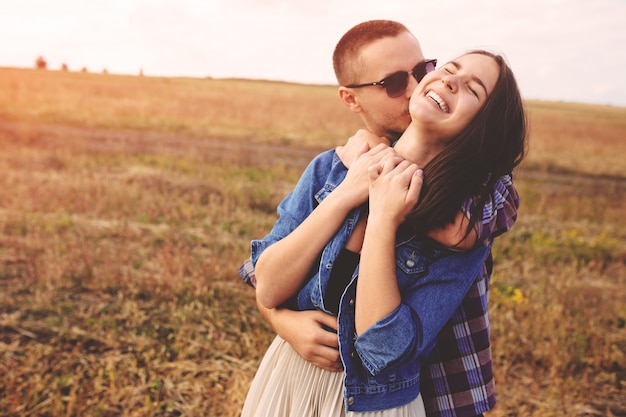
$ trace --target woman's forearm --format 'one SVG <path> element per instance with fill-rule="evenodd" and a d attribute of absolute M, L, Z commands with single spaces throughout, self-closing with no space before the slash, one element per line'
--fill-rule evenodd
<path fill-rule="evenodd" d="M 378 321 L 390 314 L 400 305 L 402 299 L 397 283 L 395 259 L 395 242 L 397 230 L 413 207 L 417 204 L 423 180 L 423 174 L 416 165 L 406 161 L 397 162 L 388 159 L 378 167 L 370 170 L 369 213 L 362 250 L 356 291 L 355 324 L 357 334 L 362 334 Z"/>
<path fill-rule="evenodd" d="M 398 307 L 401 301 L 401 295 L 397 284 L 395 260 L 395 241 L 397 225 L 385 219 L 375 219 L 369 218 L 366 230 L 361 255 L 356 293 L 355 318 L 356 332 L 360 335 L 375 323 L 388 315 Z"/>
<path fill-rule="evenodd" d="M 343 198 L 339 186 L 313 210 L 309 216 L 292 232 L 284 238 L 268 247 L 259 258 L 255 267 L 257 282 L 257 298 L 261 304 L 268 308 L 274 308 L 280 305 L 300 289 L 308 273 L 324 247 L 337 231 L 354 205 L 350 203 L 350 199 Z"/>
<path fill-rule="evenodd" d="M 257 297 L 262 304 L 269 308 L 277 307 L 300 289 L 308 273 L 325 246 L 339 229 L 350 211 L 367 201 L 369 192 L 368 183 L 369 167 L 379 164 L 385 158 L 392 163 L 398 159 L 392 148 L 380 145 L 354 159 L 343 181 L 288 235 L 266 249 L 259 258 L 255 266 L 257 275 Z"/>

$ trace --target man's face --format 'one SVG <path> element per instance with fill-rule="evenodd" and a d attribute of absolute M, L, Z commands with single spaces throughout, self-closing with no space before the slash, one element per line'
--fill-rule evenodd
<path fill-rule="evenodd" d="M 406 92 L 398 97 L 390 98 L 383 87 L 376 86 L 352 89 L 361 108 L 360 114 L 368 129 L 379 136 L 385 136 L 392 140 L 397 138 L 408 126 L 411 119 L 408 109 L 410 96 L 418 83 L 413 76 L 409 76 Z M 393 38 L 384 38 L 369 45 L 362 50 L 360 61 L 361 77 L 354 84 L 378 81 L 397 71 L 410 71 L 420 62 L 424 59 L 419 43 L 413 35 L 407 32 Z"/>

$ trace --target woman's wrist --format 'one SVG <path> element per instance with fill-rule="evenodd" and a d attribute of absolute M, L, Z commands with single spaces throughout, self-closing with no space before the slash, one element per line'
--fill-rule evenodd
<path fill-rule="evenodd" d="M 385 231 L 391 231 L 395 235 L 396 230 L 402 222 L 402 219 L 398 216 L 394 216 L 389 213 L 379 212 L 375 210 L 369 212 L 368 219 L 368 228 L 375 229 Z"/>
<path fill-rule="evenodd" d="M 395 222 L 383 217 L 376 219 L 372 219 L 368 217 L 364 239 L 371 239 L 377 245 L 384 246 L 388 242 L 395 242 L 397 232 L 399 225 Z"/>
<path fill-rule="evenodd" d="M 367 201 L 367 195 L 361 195 L 356 188 L 344 183 L 340 183 L 329 195 L 324 201 L 329 200 L 329 203 L 335 204 L 338 210 L 347 214 L 351 210 L 361 205 Z"/>

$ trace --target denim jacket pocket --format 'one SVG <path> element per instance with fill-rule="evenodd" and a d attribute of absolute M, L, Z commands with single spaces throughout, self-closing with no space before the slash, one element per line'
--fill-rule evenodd
<path fill-rule="evenodd" d="M 396 256 L 397 280 L 400 291 L 411 286 L 422 277 L 428 274 L 428 256 L 425 255 L 419 245 L 403 244 L 396 248 Z"/>
<path fill-rule="evenodd" d="M 396 265 L 398 269 L 397 273 L 398 285 L 401 290 L 413 284 L 418 280 L 428 274 L 430 264 L 436 260 L 446 255 L 447 251 L 434 248 L 431 246 L 412 239 L 398 244 L 396 251 Z"/>
<path fill-rule="evenodd" d="M 427 272 L 428 260 L 428 256 L 423 253 L 423 247 L 419 247 L 419 245 L 413 245 L 405 244 L 400 246 L 396 250 L 396 266 L 402 270 L 405 274 L 410 275 L 423 274 Z"/>

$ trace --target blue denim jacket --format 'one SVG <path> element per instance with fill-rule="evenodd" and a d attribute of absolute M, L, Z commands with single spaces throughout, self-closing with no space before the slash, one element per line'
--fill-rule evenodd
<path fill-rule="evenodd" d="M 408 403 L 418 397 L 420 370 L 436 341 L 437 334 L 457 308 L 473 282 L 481 272 L 490 244 L 462 253 L 439 249 L 420 241 L 414 236 L 399 231 L 396 238 L 396 273 L 403 301 L 398 308 L 360 335 L 356 336 L 354 308 L 358 267 L 341 298 L 338 318 L 339 326 L 338 330 L 340 354 L 345 369 L 344 386 L 344 398 L 347 411 L 372 411 L 394 408 Z M 278 206 L 279 218 L 270 233 L 261 240 L 254 240 L 250 246 L 254 265 L 266 248 L 289 234 L 304 221 L 316 206 L 341 183 L 348 171 L 332 149 L 319 155 L 308 166 L 295 188 Z M 308 281 L 298 293 L 285 303 L 286 307 L 299 310 L 316 309 L 329 312 L 324 305 L 324 294 L 335 259 L 348 240 L 361 214 L 361 209 L 354 209 L 349 215 L 339 230 L 322 252 L 318 268 L 314 268 Z"/>

